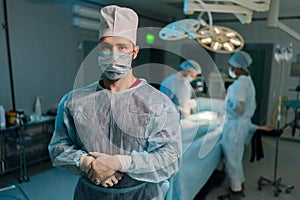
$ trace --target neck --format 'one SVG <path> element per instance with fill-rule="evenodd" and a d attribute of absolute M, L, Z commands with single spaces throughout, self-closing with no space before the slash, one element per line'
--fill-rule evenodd
<path fill-rule="evenodd" d="M 121 79 L 115 81 L 111 80 L 110 80 L 106 78 L 103 79 L 103 83 L 105 88 L 113 92 L 119 92 L 128 89 L 136 80 L 136 78 L 132 75 L 131 71 L 129 74 Z"/>
<path fill-rule="evenodd" d="M 245 70 L 241 69 L 240 69 L 237 74 L 237 76 L 242 76 L 240 75 L 248 76 L 248 74 Z"/>

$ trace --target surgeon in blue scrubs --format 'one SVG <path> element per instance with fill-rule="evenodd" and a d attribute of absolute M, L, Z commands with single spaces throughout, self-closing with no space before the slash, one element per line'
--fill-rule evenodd
<path fill-rule="evenodd" d="M 81 175 L 75 190 L 74 199 L 79 200 L 110 199 L 163 199 L 167 188 L 167 180 L 176 174 L 179 169 L 180 158 L 182 154 L 181 134 L 179 113 L 170 99 L 148 84 L 145 80 L 135 77 L 132 73 L 132 61 L 138 56 L 139 48 L 136 44 L 138 17 L 132 9 L 111 5 L 102 8 L 100 12 L 99 53 L 98 59 L 100 80 L 84 88 L 73 90 L 66 94 L 60 102 L 56 119 L 54 133 L 48 148 L 52 162 L 54 166 L 75 174 Z"/>
<path fill-rule="evenodd" d="M 176 73 L 169 76 L 163 80 L 160 87 L 160 91 L 167 95 L 173 102 L 177 107 L 181 114 L 182 119 L 183 118 L 189 116 L 191 113 L 191 109 L 196 108 L 196 101 L 193 97 L 193 90 L 191 85 L 190 82 L 194 80 L 197 76 L 197 75 L 201 74 L 202 70 L 200 66 L 196 61 L 192 60 L 186 60 L 180 64 L 180 71 Z"/>
<path fill-rule="evenodd" d="M 236 80 L 229 86 L 225 100 L 226 116 L 224 126 L 222 132 L 223 139 L 222 140 L 222 147 L 224 154 L 224 161 L 226 169 L 230 179 L 230 194 L 227 199 L 240 199 L 243 195 L 243 184 L 245 180 L 244 175 L 242 162 L 244 150 L 244 145 L 248 137 L 248 134 L 252 125 L 251 120 L 256 108 L 255 92 L 255 88 L 248 69 L 252 62 L 252 60 L 249 54 L 243 51 L 238 51 L 233 54 L 229 60 L 229 74 Z"/>

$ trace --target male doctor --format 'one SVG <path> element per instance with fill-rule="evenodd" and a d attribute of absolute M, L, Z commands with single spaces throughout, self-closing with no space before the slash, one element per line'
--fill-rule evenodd
<path fill-rule="evenodd" d="M 66 94 L 62 99 L 59 106 L 55 124 L 55 130 L 49 146 L 49 152 L 53 165 L 67 171 L 81 176 L 76 187 L 74 196 L 74 200 L 115 199 L 163 199 L 166 191 L 161 189 L 160 185 L 178 171 L 180 158 L 182 153 L 181 140 L 181 131 L 179 121 L 179 114 L 170 99 L 148 84 L 145 80 L 135 77 L 132 73 L 132 61 L 137 57 L 139 50 L 136 41 L 138 18 L 137 14 L 131 9 L 111 5 L 102 8 L 100 12 L 99 53 L 99 76 L 103 75 L 98 81 L 84 88 L 74 90 Z"/>

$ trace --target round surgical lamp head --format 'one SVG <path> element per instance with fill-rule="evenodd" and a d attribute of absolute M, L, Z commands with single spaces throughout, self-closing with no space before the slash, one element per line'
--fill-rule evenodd
<path fill-rule="evenodd" d="M 229 28 L 221 26 L 213 26 L 211 35 L 206 37 L 196 39 L 204 48 L 214 52 L 227 54 L 228 53 L 232 53 L 234 52 L 242 49 L 244 45 L 244 41 L 241 35 L 237 32 Z M 209 27 L 204 27 L 197 32 L 197 33 L 201 35 L 207 35 L 208 30 L 209 32 Z"/>

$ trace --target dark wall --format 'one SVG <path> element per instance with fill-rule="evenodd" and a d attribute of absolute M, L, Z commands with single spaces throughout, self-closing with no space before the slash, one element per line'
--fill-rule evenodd
<path fill-rule="evenodd" d="M 16 0 L 12 1 L 7 1 L 8 21 L 13 77 L 15 95 L 16 109 L 23 109 L 27 112 L 32 112 L 34 101 L 36 96 L 42 96 L 44 113 L 48 109 L 57 105 L 59 100 L 65 92 L 72 88 L 73 83 L 80 61 L 80 53 L 77 48 L 78 38 L 75 27 L 71 27 L 71 19 L 70 4 L 66 3 L 36 3 L 29 1 Z M 0 104 L 4 105 L 6 110 L 12 109 L 11 101 L 10 88 L 8 77 L 8 70 L 6 44 L 1 42 L 6 40 L 3 28 L 0 34 L 1 47 L 0 45 L 1 57 L 0 63 L 1 69 L 1 83 Z M 1 16 L 1 22 L 3 22 L 3 16 Z M 1 1 L 1 10 L 3 7 Z"/>

